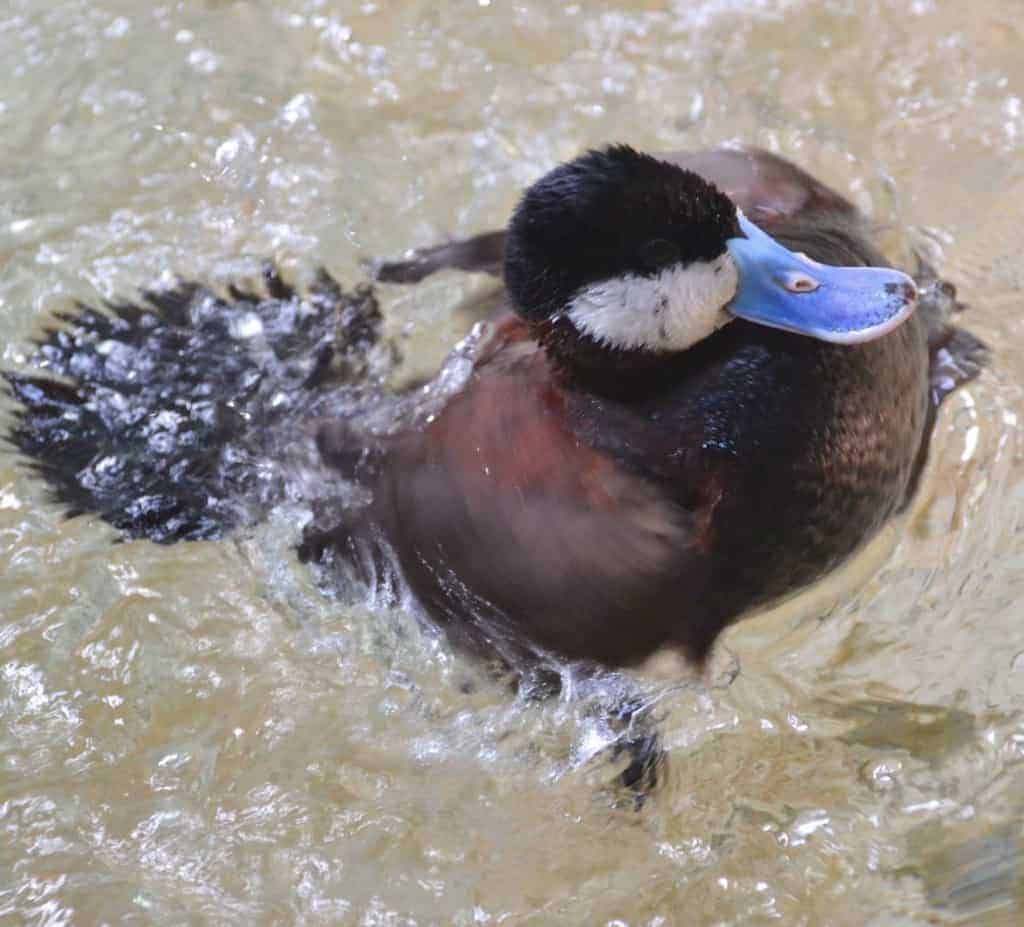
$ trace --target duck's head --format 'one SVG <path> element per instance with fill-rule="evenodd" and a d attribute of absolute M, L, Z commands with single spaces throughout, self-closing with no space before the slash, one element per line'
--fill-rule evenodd
<path fill-rule="evenodd" d="M 831 342 L 852 343 L 878 338 L 899 325 L 913 311 L 917 293 L 911 278 L 890 268 L 831 268 L 789 251 L 747 219 L 725 194 L 692 172 L 622 145 L 587 153 L 554 169 L 526 191 L 510 222 L 506 250 L 505 280 L 516 311 L 533 325 L 548 349 L 565 363 L 594 366 L 612 362 L 621 368 L 648 369 L 686 350 L 736 318 Z"/>

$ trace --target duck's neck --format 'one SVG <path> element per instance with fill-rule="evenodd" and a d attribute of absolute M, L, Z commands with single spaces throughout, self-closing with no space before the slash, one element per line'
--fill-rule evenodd
<path fill-rule="evenodd" d="M 623 350 L 603 345 L 580 333 L 567 319 L 546 320 L 532 326 L 533 334 L 541 344 L 563 379 L 577 388 L 619 400 L 641 399 L 664 389 L 679 378 L 682 353 L 658 352 L 639 350 Z"/>

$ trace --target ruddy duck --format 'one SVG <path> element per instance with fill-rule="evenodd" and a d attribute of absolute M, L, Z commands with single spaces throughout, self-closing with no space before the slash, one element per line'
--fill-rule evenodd
<path fill-rule="evenodd" d="M 701 664 L 722 629 L 754 608 L 803 588 L 849 556 L 907 501 L 924 461 L 935 407 L 946 391 L 978 372 L 981 344 L 947 324 L 955 294 L 928 275 L 916 284 L 890 267 L 869 242 L 869 226 L 849 202 L 796 167 L 765 152 L 733 150 L 657 158 L 619 146 L 590 152 L 550 172 L 525 193 L 506 230 L 434 248 L 380 268 L 379 280 L 408 283 L 445 267 L 503 273 L 509 309 L 475 350 L 468 379 L 430 417 L 383 434 L 348 417 L 319 420 L 315 439 L 327 467 L 370 490 L 371 502 L 308 526 L 300 554 L 310 560 L 333 550 L 359 562 L 387 551 L 422 606 L 458 641 L 513 662 L 540 655 L 613 666 L 635 664 L 666 644 Z M 85 310 L 43 340 L 35 364 L 72 379 L 71 386 L 37 375 L 9 377 L 22 408 L 12 437 L 73 511 L 96 511 L 125 532 L 162 541 L 215 536 L 281 496 L 280 479 L 260 469 L 285 407 L 294 420 L 327 389 L 348 389 L 349 407 L 386 401 L 365 360 L 380 345 L 379 314 L 370 290 L 347 293 L 323 275 L 302 300 L 271 271 L 265 294 L 231 290 L 227 300 L 194 285 L 149 295 L 147 306 L 115 305 L 112 316 Z M 152 437 L 172 430 L 161 453 Z M 252 350 L 255 327 L 264 353 Z"/>

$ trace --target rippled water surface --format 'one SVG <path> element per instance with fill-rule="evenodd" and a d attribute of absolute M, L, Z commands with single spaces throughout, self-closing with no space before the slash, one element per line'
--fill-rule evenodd
<path fill-rule="evenodd" d="M 171 271 L 221 281 L 268 254 L 299 275 L 322 263 L 355 284 L 370 258 L 501 224 L 522 185 L 585 145 L 620 139 L 651 150 L 742 140 L 779 150 L 840 187 L 885 225 L 894 254 L 924 246 L 972 306 L 964 324 L 996 348 L 992 368 L 943 407 L 926 482 L 910 514 L 835 582 L 725 635 L 708 676 L 610 677 L 548 702 L 517 698 L 400 609 L 342 605 L 321 593 L 291 553 L 303 514 L 291 511 L 228 541 L 170 546 L 113 542 L 112 531 L 88 516 L 65 522 L 9 451 L 0 452 L 0 924 L 835 924 L 1019 924 L 1024 917 L 1024 571 L 1022 455 L 1024 142 L 1024 10 L 1018 2 L 694 0 L 554 4 L 535 0 L 178 2 L 8 0 L 0 8 L 0 334 L 4 366 L 18 366 L 48 314 L 78 300 L 130 293 Z M 381 288 L 385 309 L 414 371 L 429 371 L 467 326 L 484 281 L 443 275 L 414 290 Z M 617 790 L 604 703 L 628 687 L 648 698 L 669 754 L 664 780 L 640 811 Z"/>

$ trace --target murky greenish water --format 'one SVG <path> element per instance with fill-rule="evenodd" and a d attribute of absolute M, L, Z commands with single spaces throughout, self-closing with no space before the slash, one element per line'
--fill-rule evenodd
<path fill-rule="evenodd" d="M 639 812 L 613 788 L 617 766 L 592 752 L 608 740 L 592 693 L 540 703 L 517 699 L 400 609 L 344 606 L 321 595 L 292 554 L 301 513 L 283 512 L 263 527 L 219 544 L 112 543 L 112 532 L 91 517 L 65 522 L 9 451 L 0 452 L 0 924 L 582 924 L 991 925 L 1024 921 L 1024 489 L 1020 419 L 1024 412 L 1024 264 L 1019 245 L 1024 206 L 1024 11 L 1019 2 L 692 0 L 553 4 L 539 0 L 154 2 L 117 0 L 7 0 L 0 8 L 0 329 L 4 366 L 17 366 L 47 314 L 73 301 L 129 293 L 171 271 L 221 281 L 253 257 L 272 255 L 298 275 L 323 262 L 349 283 L 364 278 L 366 259 L 501 224 L 523 184 L 585 145 L 620 139 L 651 150 L 742 140 L 779 150 L 838 186 L 887 226 L 894 251 L 926 245 L 972 307 L 964 324 L 996 347 L 993 367 L 943 408 L 926 482 L 911 513 L 837 581 L 725 635 L 708 678 L 633 678 L 651 700 L 669 754 L 666 778 Z M 415 290 L 381 289 L 390 323 L 417 368 L 430 369 L 464 329 L 483 281 L 444 275 Z M 610 691 L 628 683 L 614 674 L 596 685 Z"/>

